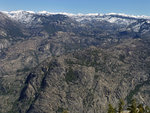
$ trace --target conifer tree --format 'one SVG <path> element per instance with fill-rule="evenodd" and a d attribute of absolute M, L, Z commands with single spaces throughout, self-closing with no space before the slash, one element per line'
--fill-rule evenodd
<path fill-rule="evenodd" d="M 68 113 L 68 111 L 67 110 L 63 110 L 63 112 L 61 113 Z"/>
<path fill-rule="evenodd" d="M 123 111 L 124 107 L 125 104 L 123 99 L 120 99 L 118 106 L 118 113 L 121 113 Z"/>
<path fill-rule="evenodd" d="M 145 113 L 150 113 L 150 109 L 147 105 L 144 110 Z"/>
<path fill-rule="evenodd" d="M 108 112 L 106 113 L 116 113 L 116 112 L 115 108 L 112 106 L 113 105 L 109 103 L 108 108 Z"/>
<path fill-rule="evenodd" d="M 128 113 L 138 113 L 136 101 L 137 100 L 133 99 L 131 101 L 131 105 L 128 106 L 128 110 L 131 111 Z"/>
<path fill-rule="evenodd" d="M 144 108 L 142 104 L 139 104 L 138 107 L 138 113 L 144 113 Z"/>

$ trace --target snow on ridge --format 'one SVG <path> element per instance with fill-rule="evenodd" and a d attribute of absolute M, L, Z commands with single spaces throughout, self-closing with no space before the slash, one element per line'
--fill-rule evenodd
<path fill-rule="evenodd" d="M 74 16 L 75 14 L 63 12 L 55 12 L 57 13 L 53 12 L 41 11 L 36 13 L 36 14 L 49 15 L 53 15 L 60 14 L 70 16 Z"/>
<path fill-rule="evenodd" d="M 2 12 L 10 15 L 14 14 L 12 15 L 17 14 L 28 14 L 26 13 L 33 14 L 48 15 L 61 14 L 69 16 L 105 16 L 103 15 L 109 16 L 114 15 L 115 16 L 116 15 L 125 17 L 140 18 L 146 19 L 150 19 L 150 16 L 140 15 L 135 16 L 137 15 L 129 15 L 121 13 L 109 13 L 105 14 L 95 13 L 86 13 L 88 14 L 78 13 L 76 14 L 64 12 L 55 12 L 41 11 L 37 12 L 31 11 L 18 10 L 16 11 L 12 11 L 8 12 L 6 11 L 2 11 Z"/>
<path fill-rule="evenodd" d="M 150 16 L 142 15 L 129 15 L 122 13 L 109 13 L 104 15 L 116 15 L 126 17 L 138 18 L 145 19 L 150 19 Z"/>
<path fill-rule="evenodd" d="M 103 21 L 107 21 L 111 23 L 125 24 L 127 25 L 131 23 L 137 21 L 134 19 L 147 19 L 149 24 L 150 20 L 150 16 L 144 16 L 144 15 L 142 16 L 128 15 L 120 13 L 109 13 L 107 14 L 93 13 L 84 14 L 80 13 L 76 14 L 63 12 L 55 12 L 57 13 L 53 12 L 43 11 L 38 12 L 28 11 L 19 10 L 17 11 L 9 11 L 11 12 L 4 11 L 0 11 L 6 14 L 11 18 L 20 22 L 27 24 L 32 24 L 30 23 L 35 22 L 34 19 L 35 21 L 35 16 L 33 15 L 43 15 L 47 16 L 52 15 L 60 14 L 68 16 L 76 20 L 77 21 L 81 22 L 82 21 L 87 20 L 91 21 L 92 20 Z M 133 18 L 133 20 L 129 20 L 125 18 L 122 17 L 126 17 Z M 121 17 L 118 17 L 119 16 Z"/>
<path fill-rule="evenodd" d="M 6 14 L 23 14 L 24 13 L 35 14 L 35 12 L 33 11 L 26 11 L 22 10 L 19 10 L 15 11 L 0 11 Z"/>
<path fill-rule="evenodd" d="M 46 14 L 50 12 L 45 11 L 41 11 L 37 13 L 42 14 Z"/>
<path fill-rule="evenodd" d="M 22 23 L 26 23 L 24 24 L 31 23 L 34 19 L 33 14 L 34 14 L 36 13 L 32 11 L 28 11 L 18 10 L 16 11 L 11 11 L 9 12 L 5 11 L 1 11 L 4 13 L 9 17 L 14 20 L 16 20 Z"/>

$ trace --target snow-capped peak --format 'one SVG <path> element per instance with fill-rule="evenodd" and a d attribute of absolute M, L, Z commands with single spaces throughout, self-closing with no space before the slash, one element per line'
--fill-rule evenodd
<path fill-rule="evenodd" d="M 11 12 L 1 11 L 4 13 L 7 15 L 9 15 L 7 16 L 13 19 L 22 23 L 26 23 L 24 24 L 29 23 L 33 20 L 34 20 L 33 14 L 34 16 L 35 12 L 31 11 L 27 11 L 19 10 L 17 11 L 9 11 Z"/>

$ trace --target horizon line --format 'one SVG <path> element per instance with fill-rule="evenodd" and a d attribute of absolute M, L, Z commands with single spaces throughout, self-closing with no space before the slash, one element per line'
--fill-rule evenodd
<path fill-rule="evenodd" d="M 96 12 L 92 13 L 77 13 L 63 12 L 52 12 L 44 10 L 39 11 L 27 10 L 11 10 L 13 11 L 0 10 L 0 12 L 7 13 L 24 12 L 23 11 L 30 13 L 41 14 L 47 14 L 45 13 L 50 14 L 60 14 L 76 16 L 77 15 L 78 16 L 82 15 L 80 16 L 84 15 L 82 16 L 87 15 L 87 16 L 90 15 L 94 15 L 92 16 L 97 15 L 118 15 L 123 16 L 138 17 L 149 17 L 150 19 L 150 16 L 148 15 L 137 15 L 133 14 L 119 13 L 109 12 L 111 13 L 100 13 Z"/>

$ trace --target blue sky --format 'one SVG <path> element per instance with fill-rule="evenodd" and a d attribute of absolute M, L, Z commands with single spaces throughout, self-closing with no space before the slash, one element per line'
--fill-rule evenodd
<path fill-rule="evenodd" d="M 0 10 L 2 11 L 23 10 L 30 10 L 38 12 L 36 11 L 41 11 L 45 10 L 51 12 L 60 12 L 77 13 L 110 13 L 112 12 L 117 13 L 121 13 L 137 15 L 146 15 L 150 16 L 150 0 L 0 0 Z"/>

